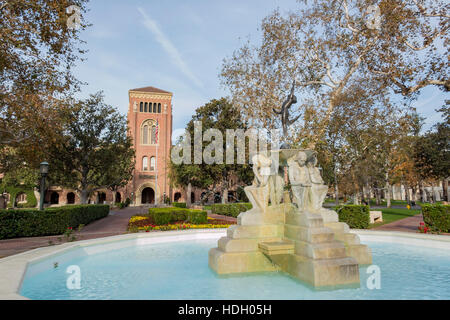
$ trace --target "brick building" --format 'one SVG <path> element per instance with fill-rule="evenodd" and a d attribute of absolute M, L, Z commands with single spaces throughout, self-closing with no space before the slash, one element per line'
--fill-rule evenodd
<path fill-rule="evenodd" d="M 132 206 L 156 204 L 162 204 L 165 198 L 175 202 L 186 202 L 186 191 L 179 188 L 172 189 L 169 180 L 169 170 L 170 152 L 172 144 L 172 110 L 172 93 L 153 87 L 145 87 L 129 90 L 129 103 L 127 115 L 129 126 L 129 133 L 133 139 L 136 156 L 136 164 L 132 179 L 127 186 L 114 192 L 106 189 L 98 190 L 90 196 L 89 203 L 114 203 L 123 202 L 129 197 Z M 44 201 L 47 206 L 58 206 L 70 204 L 79 204 L 81 200 L 80 195 L 74 190 L 65 189 L 58 186 L 50 186 L 46 192 Z M 199 202 L 202 198 L 208 202 L 220 202 L 221 195 L 219 190 L 204 190 L 192 188 L 190 199 L 192 203 Z M 236 190 L 239 186 L 236 178 L 229 191 L 229 200 L 234 201 L 237 194 Z M 28 202 L 25 195 L 20 194 L 16 200 L 17 204 Z M 34 193 L 39 203 L 39 194 L 37 188 Z"/>
<path fill-rule="evenodd" d="M 137 205 L 146 204 L 158 204 L 163 202 L 164 197 L 172 198 L 168 176 L 172 135 L 172 93 L 152 87 L 133 89 L 129 91 L 129 99 L 128 118 L 130 129 L 130 134 L 133 139 L 136 152 L 136 166 L 132 180 L 129 189 L 132 192 L 133 204 Z"/>

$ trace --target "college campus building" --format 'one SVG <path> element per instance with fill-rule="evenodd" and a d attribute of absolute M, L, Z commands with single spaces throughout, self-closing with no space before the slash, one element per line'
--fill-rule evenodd
<path fill-rule="evenodd" d="M 109 204 L 123 202 L 129 197 L 132 206 L 163 204 L 165 199 L 174 202 L 186 202 L 186 191 L 180 188 L 172 188 L 170 183 L 169 176 L 170 153 L 172 144 L 173 118 L 173 106 L 172 101 L 173 93 L 153 87 L 145 87 L 129 90 L 129 103 L 127 115 L 129 124 L 129 133 L 133 139 L 136 156 L 136 164 L 132 179 L 127 186 L 115 192 L 105 189 L 96 191 L 90 198 L 89 203 L 105 203 Z M 75 190 L 64 189 L 58 186 L 50 186 L 46 192 L 45 197 L 46 206 L 56 206 L 81 203 L 80 197 Z M 219 185 L 216 190 L 204 190 L 193 188 L 190 197 L 192 203 L 204 200 L 209 203 L 221 201 L 222 196 L 219 191 Z M 237 189 L 241 187 L 237 177 L 230 180 L 228 195 L 228 200 L 234 202 L 237 198 Z M 406 200 L 406 194 L 404 186 L 393 186 L 392 199 L 397 200 Z M 442 184 L 433 188 L 426 188 L 428 198 L 433 193 L 436 200 L 442 199 Z M 18 193 L 14 202 L 19 205 L 28 203 L 27 193 Z M 10 200 L 9 194 L 0 194 L 0 209 Z M 39 194 L 36 188 L 34 194 L 39 204 Z"/>
<path fill-rule="evenodd" d="M 145 87 L 143 88 L 132 89 L 128 91 L 129 101 L 127 116 L 129 124 L 129 133 L 133 139 L 136 156 L 136 164 L 132 179 L 127 186 L 114 192 L 105 189 L 96 191 L 90 198 L 89 203 L 114 203 L 123 202 L 129 197 L 132 206 L 161 204 L 165 199 L 174 202 L 186 202 L 186 192 L 181 189 L 171 187 L 169 177 L 170 150 L 172 145 L 173 117 L 172 93 L 153 87 Z M 50 186 L 46 192 L 45 201 L 46 206 L 56 206 L 81 203 L 80 196 L 76 191 L 55 186 Z M 220 193 L 209 192 L 193 188 L 190 197 L 192 203 L 198 202 L 202 198 L 212 202 L 220 201 Z M 28 199 L 25 193 L 16 195 L 16 204 L 26 204 Z M 230 201 L 236 194 L 235 189 L 230 188 Z M 33 192 L 39 203 L 39 194 L 37 189 Z M 11 201 L 7 195 L 6 202 Z"/>

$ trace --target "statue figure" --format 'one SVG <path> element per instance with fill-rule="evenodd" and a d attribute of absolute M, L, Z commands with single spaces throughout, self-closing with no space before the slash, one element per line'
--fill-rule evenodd
<path fill-rule="evenodd" d="M 251 186 L 245 187 L 244 190 L 248 198 L 252 204 L 254 208 L 260 209 L 260 211 L 265 212 L 268 205 L 269 199 L 269 178 L 271 170 L 270 171 L 272 160 L 261 154 L 257 154 L 252 158 L 253 166 L 253 170 L 255 178 Z"/>
<path fill-rule="evenodd" d="M 283 177 L 278 174 L 274 174 L 269 177 L 269 193 L 270 201 L 272 205 L 278 205 L 280 204 L 283 197 L 284 187 L 285 183 Z"/>
<path fill-rule="evenodd" d="M 307 167 L 312 185 L 311 186 L 311 202 L 312 210 L 316 212 L 320 211 L 322 209 L 322 205 L 325 199 L 326 195 L 328 191 L 328 186 L 324 184 L 319 168 L 317 166 L 317 159 L 315 155 L 307 162 Z"/>
<path fill-rule="evenodd" d="M 277 115 L 281 116 L 281 122 L 283 130 L 283 134 L 286 139 L 289 135 L 289 127 L 299 119 L 301 115 L 296 116 L 292 119 L 290 118 L 291 114 L 290 115 L 290 110 L 293 105 L 297 103 L 297 98 L 294 93 L 296 84 L 296 82 L 294 79 L 291 89 L 291 91 L 287 98 L 283 103 L 280 110 L 273 108 L 273 112 Z M 288 149 L 289 147 L 288 143 L 284 143 L 281 148 L 284 149 Z"/>
<path fill-rule="evenodd" d="M 291 182 L 291 188 L 293 195 L 293 201 L 297 206 L 300 211 L 304 211 L 305 209 L 310 207 L 311 181 L 309 173 L 306 166 L 307 156 L 306 152 L 300 151 L 293 157 L 288 160 L 289 171 L 288 169 L 290 184 Z"/>

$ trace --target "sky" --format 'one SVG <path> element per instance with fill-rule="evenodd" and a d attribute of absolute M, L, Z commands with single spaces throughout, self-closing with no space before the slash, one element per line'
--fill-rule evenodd
<path fill-rule="evenodd" d="M 87 60 L 78 64 L 74 71 L 77 78 L 89 84 L 82 88 L 81 97 L 85 97 L 100 90 L 104 91 L 106 103 L 115 107 L 126 116 L 128 105 L 128 90 L 148 86 L 156 87 L 173 93 L 173 130 L 183 129 L 194 113 L 196 109 L 212 99 L 230 95 L 227 89 L 221 86 L 219 76 L 223 60 L 228 57 L 249 38 L 253 41 L 258 41 L 261 37 L 258 28 L 263 18 L 278 7 L 282 13 L 299 7 L 295 0 L 127 0 L 92 0 L 88 5 L 87 21 L 93 25 L 81 33 L 81 38 L 88 43 L 83 47 L 90 51 L 84 56 Z M 412 104 L 422 116 L 426 117 L 425 130 L 443 119 L 441 114 L 434 111 L 445 102 L 445 94 L 434 87 L 424 89 L 419 99 Z"/>

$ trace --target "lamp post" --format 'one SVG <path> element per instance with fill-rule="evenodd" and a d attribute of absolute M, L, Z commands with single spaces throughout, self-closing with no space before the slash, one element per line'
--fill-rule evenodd
<path fill-rule="evenodd" d="M 46 162 L 42 162 L 40 165 L 41 182 L 40 187 L 40 210 L 44 210 L 44 199 L 45 179 L 48 174 L 49 166 L 50 165 Z"/>

